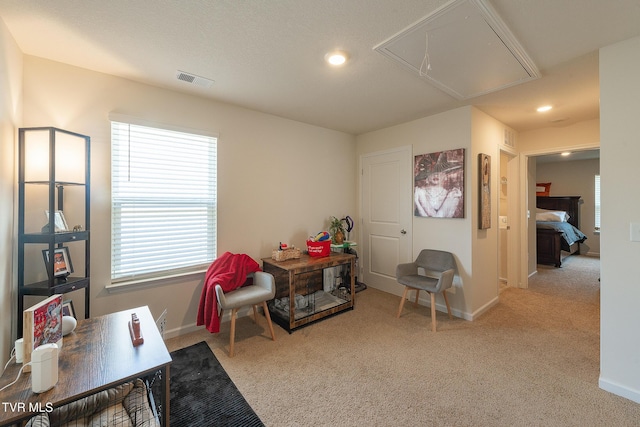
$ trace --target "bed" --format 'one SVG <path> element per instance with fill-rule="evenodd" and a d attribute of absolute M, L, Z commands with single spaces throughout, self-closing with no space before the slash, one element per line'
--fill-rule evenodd
<path fill-rule="evenodd" d="M 561 267 L 562 261 L 562 250 L 571 255 L 580 253 L 580 244 L 588 238 L 580 230 L 579 204 L 581 203 L 581 196 L 546 197 L 542 196 L 537 196 L 536 204 L 537 212 L 547 214 L 539 210 L 558 212 L 565 212 L 569 216 L 563 221 L 555 220 L 558 215 L 536 215 L 537 264 L 551 264 L 557 267 Z"/>

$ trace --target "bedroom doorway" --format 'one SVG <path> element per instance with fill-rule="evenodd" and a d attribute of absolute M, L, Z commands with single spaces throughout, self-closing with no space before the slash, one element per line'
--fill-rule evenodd
<path fill-rule="evenodd" d="M 535 208 L 536 204 L 536 182 L 551 182 L 551 195 L 580 195 L 585 200 L 581 205 L 580 221 L 582 230 L 588 237 L 585 246 L 581 245 L 582 254 L 599 258 L 600 247 L 599 242 L 599 233 L 594 232 L 594 222 L 590 210 L 594 209 L 594 201 L 595 183 L 591 186 L 585 185 L 594 182 L 594 175 L 599 172 L 599 143 L 541 149 L 520 153 L 520 165 L 519 207 L 518 216 L 523 219 L 519 231 L 523 251 L 519 252 L 520 262 L 519 279 L 521 288 L 528 288 L 530 278 L 537 273 Z M 544 164 L 557 161 L 568 162 L 551 175 Z M 584 163 L 577 167 L 570 164 L 577 161 L 590 161 L 595 164 Z M 568 159 L 561 156 L 561 152 L 570 152 L 572 156 Z M 543 164 L 540 168 L 541 175 L 539 177 L 538 162 Z"/>

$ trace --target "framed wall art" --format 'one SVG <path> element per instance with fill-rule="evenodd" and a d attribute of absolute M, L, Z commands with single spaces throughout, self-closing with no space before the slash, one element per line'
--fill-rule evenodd
<path fill-rule="evenodd" d="M 448 218 L 464 218 L 464 167 L 465 149 L 451 150 L 418 155 L 414 158 L 414 215 L 421 217 Z"/>
<path fill-rule="evenodd" d="M 479 162 L 479 229 L 487 229 L 491 228 L 491 158 L 489 155 L 480 153 L 478 156 Z"/>

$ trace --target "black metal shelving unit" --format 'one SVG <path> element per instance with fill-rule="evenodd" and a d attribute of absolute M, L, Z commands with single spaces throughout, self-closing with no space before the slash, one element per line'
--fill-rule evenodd
<path fill-rule="evenodd" d="M 53 127 L 19 128 L 18 227 L 18 309 L 17 336 L 23 337 L 23 322 L 24 298 L 28 295 L 48 297 L 57 294 L 63 294 L 77 290 L 84 289 L 84 318 L 90 317 L 90 137 Z M 55 250 L 66 246 L 71 253 L 83 255 L 84 262 L 73 264 L 74 274 L 62 277 L 54 275 L 54 256 L 45 257 L 44 252 L 55 255 Z M 79 223 L 75 230 L 56 231 L 56 211 L 64 212 L 65 204 Z M 40 218 L 45 218 L 45 211 L 50 213 L 48 221 L 44 227 L 38 227 Z M 69 175 L 75 175 L 73 180 L 67 179 Z M 43 255 L 38 256 L 41 250 Z"/>

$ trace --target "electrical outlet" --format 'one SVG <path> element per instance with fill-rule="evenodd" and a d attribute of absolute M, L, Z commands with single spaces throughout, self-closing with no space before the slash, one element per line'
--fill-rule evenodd
<path fill-rule="evenodd" d="M 167 309 L 165 309 L 156 321 L 156 324 L 160 333 L 160 334 L 164 341 L 165 335 L 166 323 Z"/>

